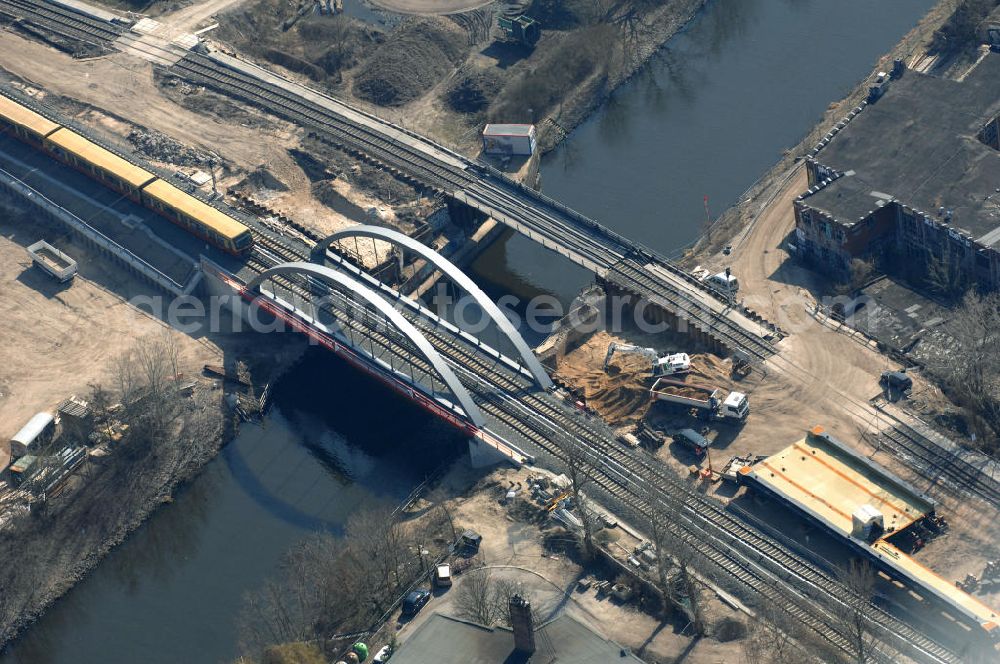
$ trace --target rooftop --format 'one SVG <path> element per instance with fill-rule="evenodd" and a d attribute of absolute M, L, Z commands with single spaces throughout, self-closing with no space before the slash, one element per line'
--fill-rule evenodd
<path fill-rule="evenodd" d="M 531 657 L 515 652 L 512 633 L 506 628 L 487 628 L 440 614 L 433 614 L 403 642 L 399 650 L 392 657 L 393 664 L 527 664 L 531 662 L 564 662 L 576 664 L 608 664 L 615 661 L 624 664 L 643 664 L 641 660 L 616 643 L 605 639 L 580 622 L 564 614 L 541 626 L 536 632 L 537 651 Z"/>
<path fill-rule="evenodd" d="M 1000 233 L 991 232 L 1000 228 L 1000 153 L 976 139 L 982 127 L 1000 113 L 1000 54 L 989 54 L 960 82 L 908 71 L 892 82 L 884 96 L 848 123 L 814 159 L 846 175 L 808 198 L 808 204 L 827 213 L 846 225 L 853 225 L 889 200 L 895 200 L 935 217 L 940 207 L 953 211 L 951 225 L 988 245 L 1000 244 Z"/>
<path fill-rule="evenodd" d="M 529 136 L 534 127 L 532 124 L 487 124 L 484 129 L 483 134 L 489 136 Z"/>
<path fill-rule="evenodd" d="M 849 536 L 852 532 L 852 516 L 859 507 L 870 505 L 882 513 L 887 534 L 902 530 L 934 509 L 934 502 L 885 469 L 868 461 L 823 432 L 818 426 L 804 438 L 756 465 L 743 469 L 744 474 L 753 474 L 755 480 L 775 493 L 805 509 L 839 533 Z"/>

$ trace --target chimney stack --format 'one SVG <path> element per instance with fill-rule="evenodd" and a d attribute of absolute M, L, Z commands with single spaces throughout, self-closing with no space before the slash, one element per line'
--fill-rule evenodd
<path fill-rule="evenodd" d="M 530 602 L 518 595 L 513 595 L 509 602 L 510 622 L 513 633 L 515 650 L 522 653 L 531 654 L 535 652 L 535 645 L 534 628 Z"/>

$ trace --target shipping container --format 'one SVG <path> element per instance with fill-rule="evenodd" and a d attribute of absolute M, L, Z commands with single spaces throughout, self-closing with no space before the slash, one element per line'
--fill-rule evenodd
<path fill-rule="evenodd" d="M 536 135 L 535 126 L 531 124 L 487 124 L 483 132 L 483 149 L 485 154 L 530 156 L 534 153 L 536 146 Z"/>

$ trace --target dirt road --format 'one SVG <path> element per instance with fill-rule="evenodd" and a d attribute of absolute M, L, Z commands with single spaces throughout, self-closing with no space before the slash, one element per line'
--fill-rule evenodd
<path fill-rule="evenodd" d="M 182 371 L 197 375 L 204 363 L 217 361 L 222 352 L 210 342 L 202 342 L 172 330 L 161 322 L 137 310 L 120 297 L 97 283 L 79 275 L 69 284 L 59 284 L 32 266 L 24 250 L 25 245 L 40 238 L 37 226 L 27 223 L 30 218 L 11 216 L 5 212 L 0 217 L 0 284 L 4 292 L 0 300 L 0 336 L 5 340 L 0 346 L 0 442 L 0 469 L 6 465 L 7 441 L 35 412 L 53 409 L 64 399 L 74 394 L 86 395 L 90 384 L 100 383 L 110 388 L 114 385 L 112 358 L 127 351 L 143 338 L 166 335 L 175 340 L 179 347 Z M 120 284 L 123 276 L 104 271 L 80 251 L 65 248 L 80 261 L 84 271 L 106 283 Z"/>

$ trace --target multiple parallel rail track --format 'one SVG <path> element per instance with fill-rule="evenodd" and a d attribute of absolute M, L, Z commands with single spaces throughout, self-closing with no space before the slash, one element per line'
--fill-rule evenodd
<path fill-rule="evenodd" d="M 848 648 L 848 639 L 833 626 L 844 590 L 832 571 L 822 569 L 722 508 L 712 499 L 695 492 L 652 459 L 617 444 L 610 429 L 600 421 L 580 413 L 553 394 L 535 392 L 530 379 L 483 356 L 472 346 L 424 317 L 408 316 L 449 362 L 482 411 L 503 428 L 503 434 L 518 436 L 515 443 L 561 462 L 570 448 L 582 452 L 584 469 L 593 482 L 592 492 L 640 525 L 652 499 L 660 501 L 677 518 L 672 524 L 673 535 L 749 594 L 778 606 L 838 648 Z M 943 645 L 880 609 L 872 615 L 877 628 L 892 646 L 922 662 L 961 662 L 960 658 Z M 329 310 L 342 325 L 350 326 L 378 344 L 380 354 L 391 354 L 403 362 L 412 362 L 428 373 L 431 368 L 418 357 L 413 357 L 407 344 L 384 333 L 364 328 L 357 319 Z M 281 278 L 282 286 L 307 299 L 310 289 Z M 260 268 L 291 256 L 256 262 Z"/>
<path fill-rule="evenodd" d="M 772 602 L 842 649 L 846 638 L 832 627 L 830 616 L 842 607 L 843 588 L 830 574 L 691 489 L 651 459 L 617 444 L 606 426 L 579 413 L 553 395 L 534 392 L 527 378 L 488 360 L 451 334 L 418 316 L 413 320 L 442 354 L 449 359 L 481 408 L 500 424 L 554 459 L 564 459 L 569 448 L 581 450 L 595 490 L 641 523 L 652 499 L 660 501 L 677 515 L 673 534 L 752 594 Z M 399 141 L 365 123 L 357 123 L 286 90 L 225 67 L 205 56 L 191 53 L 173 66 L 172 71 L 248 101 L 310 128 L 329 141 L 361 152 L 451 195 L 461 193 L 463 199 L 500 219 L 513 216 L 534 230 L 534 239 L 575 252 L 608 274 L 609 280 L 632 292 L 666 300 L 668 305 L 686 313 L 697 326 L 716 335 L 730 347 L 742 349 L 761 361 L 774 354 L 773 346 L 724 316 L 712 312 L 689 291 L 678 290 L 647 270 L 641 261 L 654 262 L 683 279 L 691 279 L 668 262 L 535 193 L 528 194 L 498 174 L 469 162 L 459 166 L 436 159 L 405 141 Z M 0 13 L 27 19 L 45 29 L 90 43 L 109 45 L 123 32 L 120 26 L 88 17 L 61 6 L 34 0 L 0 0 Z M 893 646 L 922 662 L 961 662 L 953 652 L 884 611 L 877 611 L 872 618 Z M 303 259 L 302 254 L 258 232 L 258 246 L 246 265 L 259 272 L 279 262 Z M 378 342 L 385 352 L 414 363 L 423 362 L 408 345 L 361 326 L 361 321 L 342 316 L 337 319 Z"/>
<path fill-rule="evenodd" d="M 3 0 L 0 4 L 0 15 L 6 15 L 15 20 L 26 20 L 40 28 L 90 45 L 107 48 L 126 30 L 124 26 L 79 13 L 57 4 L 27 0 Z"/>
<path fill-rule="evenodd" d="M 908 461 L 910 466 L 920 469 L 924 475 L 933 480 L 945 484 L 949 491 L 961 495 L 972 495 L 1000 508 L 1000 482 L 958 455 L 931 441 L 925 436 L 904 423 L 897 423 L 881 431 L 878 438 L 879 442 L 890 448 L 890 452 L 902 459 Z"/>

